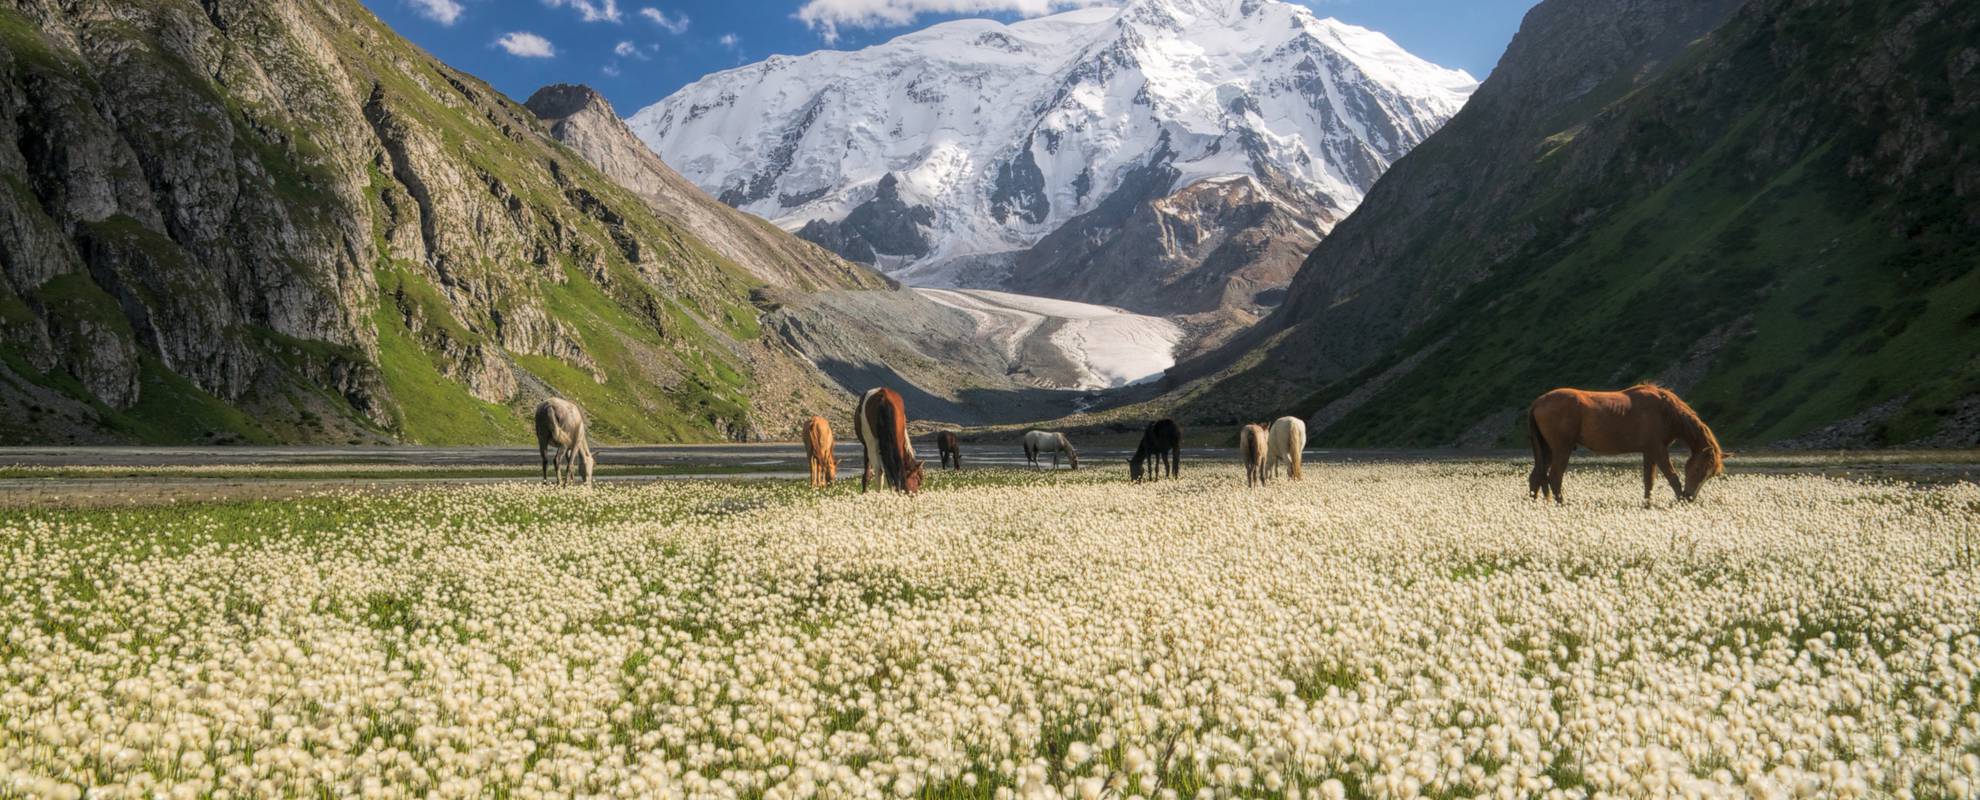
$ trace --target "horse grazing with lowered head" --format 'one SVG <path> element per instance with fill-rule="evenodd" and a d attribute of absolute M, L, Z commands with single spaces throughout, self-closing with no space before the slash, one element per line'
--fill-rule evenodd
<path fill-rule="evenodd" d="M 1270 477 L 1267 468 L 1268 438 L 1265 428 L 1256 424 L 1247 424 L 1240 430 L 1238 446 L 1240 458 L 1245 467 L 1248 487 L 1266 483 Z"/>
<path fill-rule="evenodd" d="M 1052 468 L 1056 469 L 1062 452 L 1070 461 L 1071 469 L 1078 470 L 1078 455 L 1067 437 L 1062 433 L 1033 430 L 1026 433 L 1022 440 L 1023 449 L 1028 462 L 1034 466 L 1039 466 L 1039 455 L 1048 452 L 1052 454 Z"/>
<path fill-rule="evenodd" d="M 1642 453 L 1645 502 L 1650 500 L 1656 471 L 1662 473 L 1679 501 L 1693 500 L 1706 479 L 1722 474 L 1724 453 L 1711 430 L 1683 400 L 1669 390 L 1654 384 L 1640 384 L 1619 392 L 1596 392 L 1563 387 L 1543 394 L 1529 406 L 1529 437 L 1535 464 L 1529 476 L 1529 492 L 1536 499 L 1549 492 L 1558 503 L 1563 503 L 1562 481 L 1572 450 L 1579 444 L 1598 454 Z M 1669 446 L 1680 439 L 1690 449 L 1682 484 L 1672 466 Z"/>
<path fill-rule="evenodd" d="M 1282 463 L 1286 466 L 1289 479 L 1300 481 L 1303 477 L 1302 469 L 1303 451 L 1306 440 L 1306 427 L 1304 421 L 1296 417 L 1284 416 L 1274 421 L 1269 429 L 1267 460 L 1271 475 L 1275 478 Z"/>
<path fill-rule="evenodd" d="M 575 469 L 586 486 L 592 485 L 594 459 L 588 440 L 586 420 L 580 408 L 569 401 L 553 397 L 542 402 L 535 410 L 534 420 L 544 481 L 549 482 L 553 457 L 557 465 L 558 485 L 563 486 L 569 482 Z"/>
<path fill-rule="evenodd" d="M 917 493 L 923 481 L 923 464 L 914 457 L 907 432 L 904 402 L 898 392 L 885 388 L 874 388 L 862 395 L 855 412 L 855 428 L 864 450 L 864 466 L 861 483 L 862 494 L 868 490 L 877 461 L 885 485 L 911 495 Z"/>
<path fill-rule="evenodd" d="M 1129 461 L 1131 479 L 1138 482 L 1144 478 L 1144 464 L 1150 457 L 1154 459 L 1153 470 L 1147 473 L 1148 479 L 1160 479 L 1166 461 L 1169 478 L 1177 477 L 1179 473 L 1182 434 L 1179 426 L 1171 419 L 1162 419 L 1147 426 L 1134 454 Z"/>
<path fill-rule="evenodd" d="M 945 430 L 937 433 L 936 442 L 942 468 L 961 469 L 961 457 L 959 439 L 957 432 Z"/>
<path fill-rule="evenodd" d="M 811 416 L 804 422 L 802 431 L 810 472 L 810 482 L 813 487 L 823 487 L 835 481 L 838 463 L 833 454 L 834 434 L 828 421 L 822 416 Z"/>

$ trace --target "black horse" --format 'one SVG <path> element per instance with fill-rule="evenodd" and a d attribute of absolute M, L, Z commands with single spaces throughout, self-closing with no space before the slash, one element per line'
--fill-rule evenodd
<path fill-rule="evenodd" d="M 936 442 L 943 468 L 961 469 L 961 456 L 958 435 L 953 431 L 941 431 L 936 434 Z"/>
<path fill-rule="evenodd" d="M 1148 425 L 1134 455 L 1129 461 L 1131 478 L 1136 481 L 1142 480 L 1144 475 L 1144 462 L 1152 456 L 1154 460 L 1153 469 L 1148 472 L 1148 479 L 1160 479 L 1166 458 L 1169 478 L 1179 476 L 1182 434 L 1179 426 L 1171 419 L 1163 419 Z"/>

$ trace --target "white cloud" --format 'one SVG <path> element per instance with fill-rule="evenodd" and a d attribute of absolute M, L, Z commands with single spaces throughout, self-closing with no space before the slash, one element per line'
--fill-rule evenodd
<path fill-rule="evenodd" d="M 451 25 L 458 20 L 464 11 L 464 7 L 455 0 L 407 0 L 417 14 L 421 16 L 444 25 Z"/>
<path fill-rule="evenodd" d="M 635 56 L 639 54 L 639 50 L 637 46 L 629 41 L 620 41 L 614 48 L 613 52 L 617 55 L 623 57 Z"/>
<path fill-rule="evenodd" d="M 506 33 L 493 43 L 513 56 L 529 58 L 554 58 L 555 50 L 551 42 L 539 35 L 523 31 Z"/>
<path fill-rule="evenodd" d="M 808 0 L 794 15 L 829 43 L 837 42 L 840 27 L 863 28 L 903 26 L 914 22 L 919 16 L 931 14 L 946 15 L 1013 14 L 1026 17 L 1039 16 L 1072 8 L 1111 4 L 1110 0 Z"/>
<path fill-rule="evenodd" d="M 732 48 L 736 48 L 739 44 L 739 37 L 733 33 L 726 33 L 718 38 L 718 42 L 725 47 Z"/>
<path fill-rule="evenodd" d="M 662 10 L 651 7 L 643 7 L 638 12 L 639 14 L 672 34 L 682 34 L 688 29 L 690 22 L 689 18 L 683 13 L 678 14 L 671 17 Z"/>
<path fill-rule="evenodd" d="M 608 77 L 618 77 L 621 73 L 619 68 L 613 64 L 608 64 L 601 67 L 601 72 Z"/>
<path fill-rule="evenodd" d="M 554 0 L 544 0 L 545 5 L 553 8 L 566 7 L 576 10 L 584 21 L 589 22 L 605 21 L 618 24 L 623 18 L 615 0 Z"/>

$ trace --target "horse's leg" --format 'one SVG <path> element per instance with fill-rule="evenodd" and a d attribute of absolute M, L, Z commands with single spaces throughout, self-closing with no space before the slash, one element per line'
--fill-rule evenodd
<path fill-rule="evenodd" d="M 1646 507 L 1650 504 L 1655 471 L 1652 456 L 1649 452 L 1645 452 L 1643 462 L 1642 475 Z"/>
<path fill-rule="evenodd" d="M 551 461 L 549 453 L 549 444 L 547 442 L 539 444 L 539 451 L 542 467 L 542 483 L 548 484 L 550 477 L 550 465 Z"/>
<path fill-rule="evenodd" d="M 1571 448 L 1565 446 L 1553 451 L 1549 472 L 1549 483 L 1556 503 L 1564 505 L 1564 497 L 1562 493 L 1562 483 L 1569 459 Z"/>
<path fill-rule="evenodd" d="M 1653 450 L 1652 455 L 1656 460 L 1656 465 L 1665 477 L 1674 492 L 1674 497 L 1679 500 L 1684 500 L 1681 480 L 1673 467 L 1668 449 Z M 1650 480 L 1646 472 L 1646 500 L 1649 492 L 1648 485 Z"/>
<path fill-rule="evenodd" d="M 870 454 L 863 453 L 862 462 L 861 494 L 868 492 L 870 480 L 872 476 L 872 467 Z"/>

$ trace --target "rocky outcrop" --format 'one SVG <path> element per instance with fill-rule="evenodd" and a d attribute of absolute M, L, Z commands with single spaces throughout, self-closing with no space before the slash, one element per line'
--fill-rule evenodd
<path fill-rule="evenodd" d="M 1205 180 L 1170 192 L 1177 173 L 1166 166 L 1149 166 L 1127 181 L 1092 212 L 1079 216 L 1018 257 L 1006 285 L 1014 291 L 1120 307 L 1146 314 L 1183 317 L 1194 330 L 1193 350 L 1209 349 L 1257 321 L 1281 301 L 1283 290 L 1307 254 L 1335 220 L 1288 205 L 1250 176 Z"/>
<path fill-rule="evenodd" d="M 926 255 L 932 247 L 925 229 L 934 222 L 933 211 L 926 206 L 910 204 L 901 199 L 896 176 L 889 172 L 877 182 L 872 196 L 857 206 L 841 220 L 813 219 L 797 231 L 798 236 L 854 261 L 866 264 L 876 264 L 884 256 L 911 259 Z"/>
<path fill-rule="evenodd" d="M 796 413 L 791 391 L 759 403 L 752 390 L 768 376 L 813 375 L 797 353 L 761 332 L 747 294 L 760 281 L 809 286 L 883 285 L 878 278 L 742 216 L 667 197 L 665 167 L 652 158 L 599 159 L 654 190 L 632 194 L 548 135 L 536 115 L 404 42 L 354 0 L 243 0 L 239 2 L 77 3 L 21 0 L 0 11 L 0 405 L 37 414 L 48 426 L 0 426 L 6 440 L 498 441 L 526 439 L 525 416 L 543 394 L 568 394 L 590 409 L 603 439 L 703 438 L 775 423 Z M 577 147 L 623 135 L 579 106 L 558 117 Z"/>

